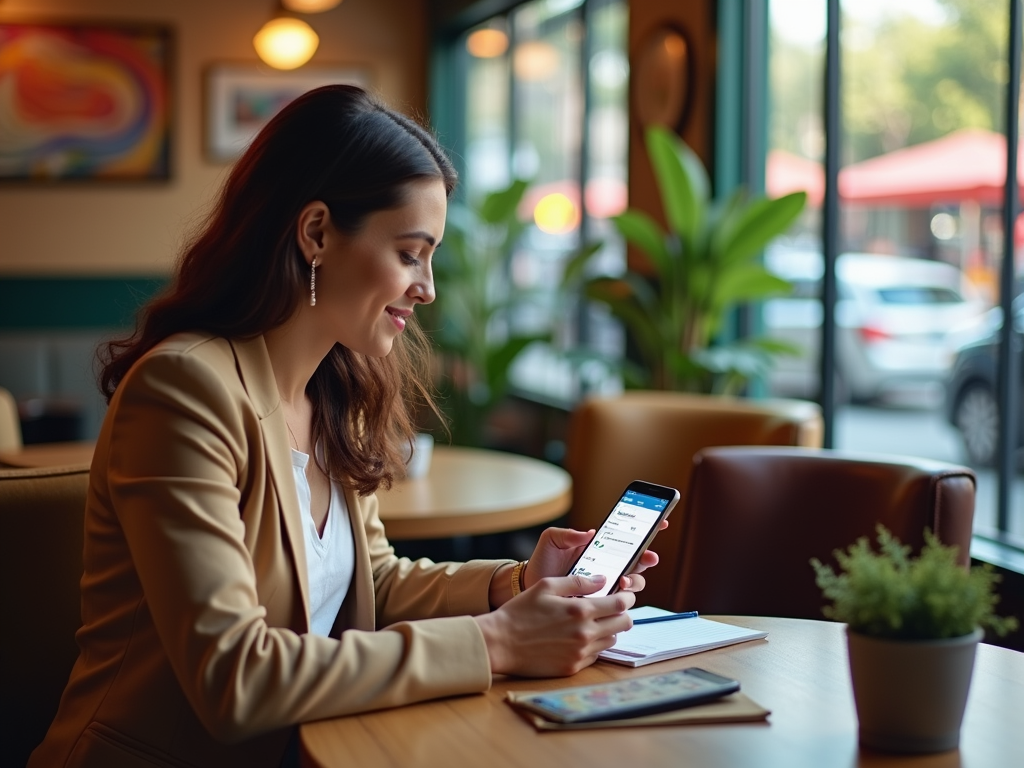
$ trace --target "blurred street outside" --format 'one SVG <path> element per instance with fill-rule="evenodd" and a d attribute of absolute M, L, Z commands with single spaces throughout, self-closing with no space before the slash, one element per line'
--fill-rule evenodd
<path fill-rule="evenodd" d="M 941 406 L 925 399 L 925 403 L 917 406 L 909 404 L 874 406 L 841 406 L 837 411 L 835 429 L 835 448 L 843 450 L 906 455 L 945 461 L 969 466 L 959 434 L 944 418 Z M 997 479 L 994 469 L 974 467 L 978 480 L 974 528 L 979 534 L 996 527 Z M 1012 485 L 1009 533 L 1024 541 L 1024 477 L 1018 472 L 1014 477 Z"/>

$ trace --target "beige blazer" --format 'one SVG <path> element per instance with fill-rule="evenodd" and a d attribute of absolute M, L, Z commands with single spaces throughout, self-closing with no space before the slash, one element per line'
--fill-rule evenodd
<path fill-rule="evenodd" d="M 241 342 L 182 333 L 159 345 L 136 364 L 117 388 L 97 443 L 87 504 L 80 653 L 51 729 L 28 763 L 31 768 L 96 768 L 275 766 L 280 760 L 292 726 L 307 721 L 487 689 L 492 679 L 483 637 L 470 615 L 488 612 L 487 588 L 499 561 L 441 564 L 396 558 L 377 515 L 377 498 L 345 494 L 352 521 L 356 560 L 353 584 L 334 631 L 339 639 L 311 635 L 304 541 L 285 422 L 263 337 Z"/>

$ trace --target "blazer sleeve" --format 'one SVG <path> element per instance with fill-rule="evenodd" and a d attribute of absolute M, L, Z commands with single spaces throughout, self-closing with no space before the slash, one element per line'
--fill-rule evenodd
<path fill-rule="evenodd" d="M 170 350 L 145 356 L 121 383 L 114 404 L 107 486 L 110 504 L 122 527 L 131 558 L 138 577 L 144 598 L 137 614 L 152 621 L 166 657 L 197 716 L 215 738 L 230 742 L 300 722 L 405 704 L 436 697 L 484 691 L 491 683 L 486 647 L 475 621 L 463 616 L 400 624 L 381 632 L 348 631 L 339 639 L 299 633 L 286 627 L 269 626 L 257 595 L 257 575 L 240 509 L 257 490 L 251 480 L 261 450 L 259 422 L 241 399 L 238 376 L 196 356 Z M 269 479 L 262 493 L 273 493 Z"/>
<path fill-rule="evenodd" d="M 501 565 L 516 562 L 512 560 L 474 560 L 464 563 L 437 563 L 425 558 L 414 560 L 397 557 L 386 536 L 385 529 L 379 517 L 379 505 L 376 495 L 358 498 L 366 534 L 374 584 L 376 624 L 382 627 L 401 621 L 464 615 L 480 615 L 491 611 L 488 595 L 490 583 L 494 573 Z"/>

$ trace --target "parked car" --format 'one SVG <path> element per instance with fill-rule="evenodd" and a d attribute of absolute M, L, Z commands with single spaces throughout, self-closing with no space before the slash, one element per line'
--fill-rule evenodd
<path fill-rule="evenodd" d="M 837 257 L 836 347 L 837 399 L 867 402 L 892 392 L 928 384 L 938 390 L 947 378 L 952 360 L 947 336 L 950 329 L 980 316 L 988 307 L 961 270 L 946 263 L 929 260 L 871 254 L 849 253 Z M 763 313 L 766 334 L 789 342 L 803 351 L 799 357 L 782 358 L 770 380 L 773 393 L 809 397 L 817 397 L 819 381 L 819 351 L 822 308 L 820 299 L 823 261 L 820 253 L 777 249 L 766 254 L 766 267 L 795 285 L 791 295 L 767 301 Z"/>
<path fill-rule="evenodd" d="M 989 311 L 973 333 L 968 329 L 967 334 L 975 337 L 965 339 L 957 349 L 946 389 L 946 417 L 962 437 L 968 460 L 977 466 L 989 466 L 994 463 L 998 447 L 1000 416 L 997 391 L 998 354 L 1003 313 L 998 307 Z M 1018 296 L 1013 303 L 1014 333 L 1017 344 L 1017 354 L 1022 355 L 1022 333 L 1024 329 L 1024 296 Z M 1024 386 L 1018 392 L 1017 446 L 1024 445 Z"/>

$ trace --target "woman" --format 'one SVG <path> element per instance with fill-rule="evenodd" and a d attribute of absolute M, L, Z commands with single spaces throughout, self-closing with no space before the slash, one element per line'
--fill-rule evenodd
<path fill-rule="evenodd" d="M 563 576 L 593 532 L 546 530 L 527 565 L 498 560 L 440 564 L 395 558 L 378 517 L 375 489 L 390 485 L 414 432 L 406 401 L 410 393 L 429 404 L 428 390 L 419 379 L 422 338 L 411 317 L 415 308 L 434 299 L 430 260 L 443 235 L 446 205 L 456 179 L 449 162 L 427 131 L 352 87 L 331 85 L 300 97 L 270 122 L 235 166 L 203 231 L 185 251 L 172 288 L 147 308 L 136 335 L 109 345 L 101 382 L 110 403 L 94 457 L 87 507 L 81 650 L 55 720 L 29 766 L 272 766 L 280 763 L 296 723 L 486 689 L 493 674 L 568 675 L 591 663 L 631 622 L 626 613 L 656 556 L 649 552 L 618 594 L 585 600 L 568 599 L 595 591 L 602 582 Z"/>

